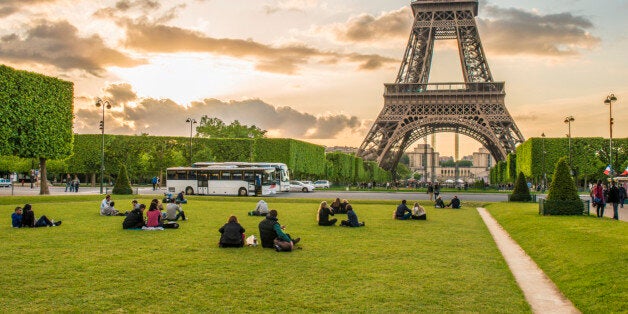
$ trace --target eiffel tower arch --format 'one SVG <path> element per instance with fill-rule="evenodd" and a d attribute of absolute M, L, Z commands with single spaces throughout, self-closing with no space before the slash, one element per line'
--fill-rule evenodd
<path fill-rule="evenodd" d="M 478 0 L 413 0 L 411 4 L 414 17 L 414 23 L 395 83 L 385 84 L 384 99 L 384 107 L 358 150 L 358 155 L 368 160 L 376 160 L 383 169 L 394 170 L 402 154 L 410 145 L 421 138 L 435 133 L 450 132 L 466 135 L 476 140 L 489 150 L 495 160 L 505 160 L 508 153 L 515 151 L 515 145 L 525 140 L 505 106 L 505 82 L 494 82 L 482 47 L 475 19 L 478 13 Z M 464 82 L 456 83 L 428 83 L 435 40 L 452 39 L 457 40 Z"/>

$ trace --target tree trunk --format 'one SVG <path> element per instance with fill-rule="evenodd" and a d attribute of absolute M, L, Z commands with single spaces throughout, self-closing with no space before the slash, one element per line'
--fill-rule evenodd
<path fill-rule="evenodd" d="M 40 158 L 40 175 L 41 179 L 40 186 L 40 195 L 49 195 L 50 193 L 48 185 L 47 175 L 46 166 L 46 159 L 44 158 Z"/>
<path fill-rule="evenodd" d="M 96 183 L 96 175 L 97 174 L 93 173 L 91 175 L 91 187 L 95 187 Z"/>

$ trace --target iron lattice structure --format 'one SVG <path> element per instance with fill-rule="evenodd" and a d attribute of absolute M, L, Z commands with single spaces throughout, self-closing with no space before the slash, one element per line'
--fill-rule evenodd
<path fill-rule="evenodd" d="M 395 84 L 385 84 L 384 106 L 358 151 L 358 155 L 369 160 L 376 160 L 383 169 L 391 170 L 395 168 L 403 152 L 413 143 L 421 138 L 435 133 L 452 132 L 466 135 L 478 141 L 488 149 L 495 160 L 505 160 L 507 154 L 515 150 L 515 145 L 525 140 L 505 106 L 505 95 L 504 82 L 494 82 L 481 43 L 475 19 L 478 13 L 478 0 L 416 0 L 411 3 L 414 19 L 414 23 Z M 465 82 L 461 83 L 428 83 L 435 40 L 456 38 Z"/>

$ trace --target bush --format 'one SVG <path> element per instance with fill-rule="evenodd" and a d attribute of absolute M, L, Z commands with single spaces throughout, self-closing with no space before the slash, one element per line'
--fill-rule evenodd
<path fill-rule="evenodd" d="M 519 172 L 516 181 L 514 189 L 509 200 L 516 202 L 529 202 L 532 200 L 528 186 L 525 179 L 523 172 Z"/>
<path fill-rule="evenodd" d="M 547 200 L 540 203 L 540 213 L 546 215 L 582 215 L 584 211 L 583 203 L 580 199 L 573 179 L 570 174 L 569 168 L 567 165 L 566 157 L 562 157 L 557 163 L 549 190 Z"/>
<path fill-rule="evenodd" d="M 119 172 L 118 176 L 113 189 L 112 194 L 123 195 L 128 195 L 132 194 L 132 190 L 125 165 L 120 165 Z"/>

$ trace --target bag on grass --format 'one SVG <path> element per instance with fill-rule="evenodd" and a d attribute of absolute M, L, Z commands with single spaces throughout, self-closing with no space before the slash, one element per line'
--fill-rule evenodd
<path fill-rule="evenodd" d="M 175 222 L 172 222 L 168 223 L 164 223 L 163 226 L 164 228 L 177 229 L 179 228 L 179 224 Z"/>
<path fill-rule="evenodd" d="M 247 237 L 245 242 L 247 246 L 256 246 L 258 245 L 257 241 L 257 237 L 256 239 L 255 235 L 250 235 L 252 236 Z"/>

